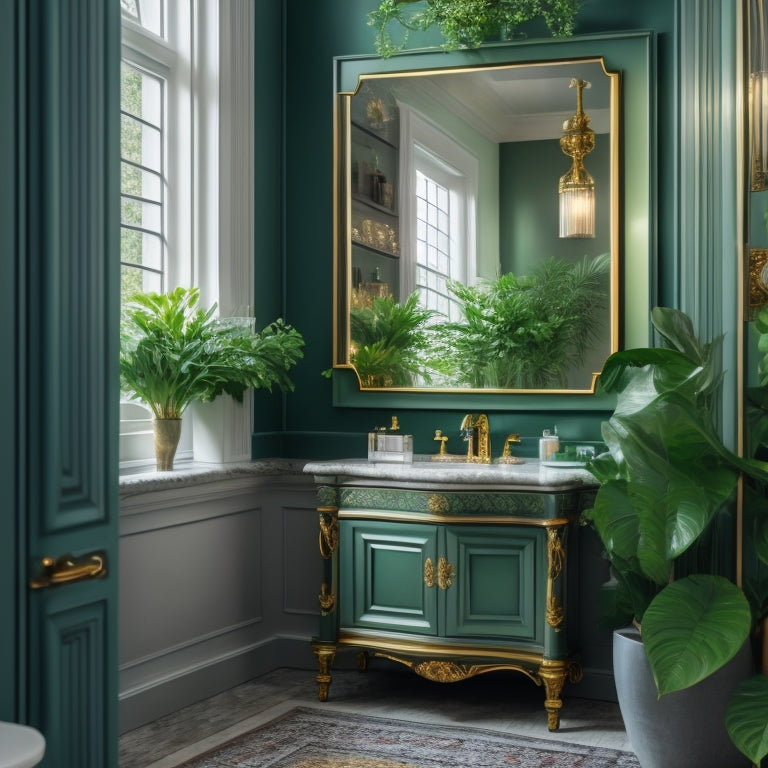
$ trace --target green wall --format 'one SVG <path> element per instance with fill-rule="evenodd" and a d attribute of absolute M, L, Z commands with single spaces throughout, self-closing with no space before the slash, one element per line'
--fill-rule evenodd
<path fill-rule="evenodd" d="M 596 207 L 595 239 L 559 238 L 558 179 L 569 170 L 572 161 L 562 153 L 557 139 L 506 143 L 501 145 L 500 200 L 502 214 L 500 218 L 501 262 L 502 272 L 510 271 L 519 274 L 528 274 L 544 258 L 556 257 L 574 261 L 610 251 L 610 149 L 607 136 L 597 136 L 595 149 L 585 159 L 585 166 L 595 181 Z"/>
<path fill-rule="evenodd" d="M 374 54 L 372 29 L 366 25 L 366 14 L 377 6 L 377 0 L 326 0 L 322 3 L 285 0 L 285 148 L 285 200 L 286 222 L 284 244 L 285 314 L 306 337 L 306 356 L 295 372 L 296 391 L 286 397 L 285 430 L 281 437 L 285 456 L 322 458 L 365 454 L 364 433 L 371 427 L 388 422 L 390 414 L 397 413 L 403 429 L 414 434 L 416 452 L 433 452 L 433 431 L 438 428 L 450 435 L 456 434 L 463 412 L 488 408 L 495 446 L 501 446 L 502 435 L 514 430 L 532 436 L 556 422 L 562 436 L 586 439 L 599 437 L 600 425 L 610 405 L 600 401 L 581 401 L 578 411 L 554 411 L 554 399 L 532 398 L 521 406 L 494 406 L 491 399 L 456 396 L 436 410 L 430 395 L 394 397 L 378 393 L 364 393 L 369 407 L 334 407 L 333 383 L 320 374 L 331 365 L 333 329 L 332 301 L 333 57 Z M 578 35 L 629 30 L 654 30 L 657 42 L 657 66 L 665 75 L 658 89 L 659 166 L 671 167 L 667 149 L 673 147 L 677 128 L 674 95 L 677 51 L 675 45 L 676 3 L 665 0 L 649 0 L 643 4 L 596 1 L 584 4 L 577 30 Z M 674 173 L 668 173 L 659 182 L 659 223 L 658 279 L 654 270 L 651 279 L 651 299 L 674 303 L 677 297 L 664 286 L 674 284 L 677 271 L 674 238 L 676 200 Z M 274 455 L 274 436 L 257 434 L 253 443 L 256 456 Z M 412 35 L 411 46 L 436 43 L 435 35 Z M 534 24 L 529 28 L 529 40 L 547 33 Z"/>

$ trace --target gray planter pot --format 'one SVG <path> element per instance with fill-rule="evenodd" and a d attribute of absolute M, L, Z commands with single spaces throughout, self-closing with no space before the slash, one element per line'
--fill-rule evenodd
<path fill-rule="evenodd" d="M 713 675 L 689 689 L 659 697 L 639 632 L 632 628 L 614 631 L 613 639 L 614 673 L 620 708 L 629 740 L 642 768 L 747 768 L 752 764 L 735 747 L 728 736 L 724 725 L 725 709 L 729 696 L 739 682 L 749 676 L 752 670 L 751 651 L 747 643 L 731 662 Z"/>

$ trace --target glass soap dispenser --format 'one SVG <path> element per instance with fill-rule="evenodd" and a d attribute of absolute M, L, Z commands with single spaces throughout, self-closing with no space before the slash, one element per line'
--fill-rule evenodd
<path fill-rule="evenodd" d="M 559 439 L 557 433 L 557 428 L 555 425 L 553 434 L 549 429 L 544 429 L 539 442 L 539 459 L 542 461 L 551 461 L 559 449 Z"/>

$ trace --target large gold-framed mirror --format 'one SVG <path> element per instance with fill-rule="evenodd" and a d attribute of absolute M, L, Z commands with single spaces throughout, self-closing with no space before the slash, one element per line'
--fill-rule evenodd
<path fill-rule="evenodd" d="M 355 369 L 361 390 L 586 394 L 594 392 L 603 362 L 619 345 L 619 73 L 609 71 L 601 57 L 360 73 L 351 84 L 340 83 L 336 96 L 335 131 L 335 367 Z M 560 237 L 559 183 L 580 161 L 594 182 L 594 236 Z M 593 133 L 593 148 L 581 159 L 566 155 L 560 140 L 566 133 L 579 133 L 578 146 L 583 146 L 584 127 Z"/>

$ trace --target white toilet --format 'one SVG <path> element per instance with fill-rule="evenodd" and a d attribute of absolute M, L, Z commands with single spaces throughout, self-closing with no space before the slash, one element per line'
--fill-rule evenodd
<path fill-rule="evenodd" d="M 31 768 L 38 765 L 42 761 L 45 750 L 45 738 L 36 730 L 28 726 L 10 723 L 0 722 L 0 768 Z"/>

